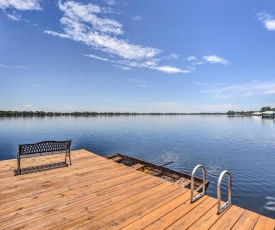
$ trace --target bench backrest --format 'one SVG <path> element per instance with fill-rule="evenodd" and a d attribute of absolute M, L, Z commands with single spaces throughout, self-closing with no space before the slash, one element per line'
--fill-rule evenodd
<path fill-rule="evenodd" d="M 70 151 L 71 141 L 71 140 L 67 141 L 47 141 L 31 144 L 20 144 L 18 154 L 20 155 L 24 155 L 33 154 L 50 152 L 61 151 Z"/>

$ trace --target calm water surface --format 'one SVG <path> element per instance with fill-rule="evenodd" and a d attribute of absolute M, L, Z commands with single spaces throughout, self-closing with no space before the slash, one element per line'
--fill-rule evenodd
<path fill-rule="evenodd" d="M 5 118 L 0 118 L 0 160 L 15 158 L 17 149 L 19 143 L 32 143 L 47 140 L 73 140 L 72 149 L 86 149 L 103 156 L 112 153 L 119 152 L 159 164 L 171 161 L 176 162 L 168 167 L 190 173 L 197 164 L 202 164 L 207 170 L 207 179 L 211 181 L 207 191 L 208 195 L 216 197 L 216 186 L 219 175 L 225 169 L 230 171 L 233 178 L 232 199 L 234 204 L 270 217 L 275 219 L 275 122 L 271 119 L 265 119 L 219 116 L 119 116 L 115 117 L 87 117 Z M 225 176 L 222 188 L 223 201 L 227 199 L 227 184 Z M 196 175 L 200 176 L 200 169 Z"/>

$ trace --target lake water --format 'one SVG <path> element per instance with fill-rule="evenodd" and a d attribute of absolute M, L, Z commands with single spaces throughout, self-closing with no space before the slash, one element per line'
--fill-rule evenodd
<path fill-rule="evenodd" d="M 86 149 L 102 156 L 112 153 L 119 152 L 159 164 L 171 161 L 175 162 L 167 167 L 191 174 L 192 170 L 198 164 L 202 164 L 207 170 L 207 179 L 211 181 L 206 194 L 216 197 L 216 186 L 219 175 L 224 170 L 229 170 L 233 177 L 232 198 L 233 204 L 259 213 L 275 219 L 275 122 L 271 119 L 265 119 L 249 117 L 205 116 L 179 116 L 163 116 L 130 116 L 64 117 L 0 118 L 0 160 L 16 158 L 18 144 L 38 142 L 48 140 L 72 140 L 72 149 Z M 225 175 L 222 188 L 222 200 L 227 200 L 227 179 Z M 201 176 L 199 169 L 196 175 Z"/>

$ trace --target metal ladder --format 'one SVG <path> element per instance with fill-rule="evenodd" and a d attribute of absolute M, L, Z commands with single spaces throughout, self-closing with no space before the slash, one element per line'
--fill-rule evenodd
<path fill-rule="evenodd" d="M 221 213 L 227 208 L 231 205 L 232 201 L 232 178 L 230 173 L 226 170 L 224 170 L 220 175 L 218 180 L 217 191 L 217 214 L 219 214 Z M 221 208 L 221 185 L 222 179 L 225 174 L 229 175 L 228 176 L 228 200 Z"/>
<path fill-rule="evenodd" d="M 199 199 L 203 196 L 205 195 L 206 187 L 205 189 L 206 176 L 206 172 L 205 168 L 201 165 L 197 165 L 193 170 L 191 177 L 191 194 L 190 203 L 192 203 Z M 198 168 L 202 168 L 203 176 L 203 190 L 202 192 L 198 194 L 194 197 L 194 176 Z"/>
<path fill-rule="evenodd" d="M 218 179 L 217 190 L 217 214 L 219 214 L 221 213 L 232 204 L 232 178 L 230 173 L 226 170 L 224 170 L 220 175 Z M 192 172 L 191 179 L 191 186 L 190 203 L 192 203 L 196 201 L 202 197 L 206 194 L 205 181 L 206 183 L 206 172 L 205 168 L 201 165 L 197 165 L 193 170 Z M 203 191 L 195 196 L 194 195 L 194 176 L 198 168 L 202 168 L 203 178 Z M 221 208 L 221 187 L 222 179 L 225 174 L 229 175 L 228 176 L 228 200 Z"/>

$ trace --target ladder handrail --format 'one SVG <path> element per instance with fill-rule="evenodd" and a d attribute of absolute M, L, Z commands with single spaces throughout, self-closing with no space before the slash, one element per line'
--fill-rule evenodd
<path fill-rule="evenodd" d="M 224 170 L 220 175 L 218 180 L 217 189 L 217 214 L 219 214 L 223 212 L 227 207 L 229 207 L 232 202 L 232 178 L 230 173 L 226 170 Z M 228 176 L 228 200 L 221 208 L 221 185 L 222 179 L 225 174 L 229 175 Z"/>
<path fill-rule="evenodd" d="M 197 165 L 193 170 L 191 177 L 191 194 L 190 203 L 192 203 L 199 199 L 200 198 L 204 195 L 205 195 L 206 187 L 205 183 L 206 181 L 206 172 L 205 168 L 201 165 Z M 202 168 L 203 178 L 203 190 L 202 192 L 198 194 L 194 197 L 194 176 L 198 168 Z"/>

